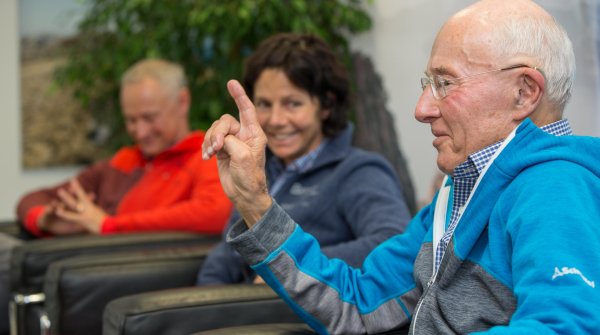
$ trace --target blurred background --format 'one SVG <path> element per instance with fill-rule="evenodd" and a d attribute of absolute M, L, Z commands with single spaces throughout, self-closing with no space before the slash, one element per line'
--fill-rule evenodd
<path fill-rule="evenodd" d="M 360 52 L 371 59 L 387 93 L 387 108 L 393 115 L 398 144 L 403 154 L 419 201 L 425 201 L 437 170 L 430 128 L 414 120 L 413 110 L 421 90 L 419 80 L 424 70 L 435 34 L 447 17 L 473 0 L 275 1 L 243 0 L 227 1 L 77 0 L 2 0 L 0 4 L 0 41 L 4 45 L 0 50 L 0 153 L 0 219 L 14 219 L 14 206 L 19 196 L 28 190 L 69 178 L 82 165 L 104 156 L 128 140 L 122 135 L 118 95 L 118 80 L 122 71 L 137 59 L 150 56 L 163 57 L 184 63 L 193 90 L 192 125 L 203 129 L 217 116 L 232 109 L 224 84 L 227 79 L 240 77 L 242 60 L 260 40 L 278 31 L 308 31 L 317 33 L 333 44 L 352 67 L 350 53 Z M 577 59 L 577 76 L 573 96 L 565 114 L 577 134 L 600 136 L 600 0 L 536 0 L 564 25 L 574 45 Z"/>

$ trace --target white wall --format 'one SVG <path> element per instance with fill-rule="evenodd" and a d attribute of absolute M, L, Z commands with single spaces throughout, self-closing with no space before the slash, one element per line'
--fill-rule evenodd
<path fill-rule="evenodd" d="M 417 192 L 418 200 L 427 197 L 432 178 L 437 171 L 435 163 L 436 152 L 431 144 L 433 138 L 428 125 L 421 124 L 414 119 L 413 112 L 421 90 L 419 81 L 423 74 L 435 35 L 445 20 L 458 10 L 474 2 L 473 0 L 376 0 L 372 8 L 373 28 L 370 32 L 355 39 L 354 48 L 370 54 L 378 72 L 382 77 L 389 97 L 388 106 L 395 116 L 395 121 L 401 147 L 408 159 L 409 167 Z M 600 77 L 598 61 L 597 27 L 598 19 L 597 0 L 538 0 L 536 1 L 554 15 L 565 28 L 573 41 L 578 68 L 573 97 L 566 110 L 566 116 L 577 134 L 600 136 Z"/>
<path fill-rule="evenodd" d="M 372 32 L 356 38 L 355 47 L 371 55 L 376 67 L 382 78 L 389 97 L 389 108 L 393 112 L 401 146 L 407 158 L 419 199 L 426 197 L 432 177 L 437 170 L 435 166 L 435 152 L 431 144 L 433 139 L 428 126 L 421 124 L 414 120 L 413 111 L 420 92 L 419 80 L 426 65 L 432 41 L 441 24 L 454 12 L 474 1 L 470 0 L 376 0 L 372 9 L 374 24 Z M 20 195 L 33 188 L 55 183 L 73 175 L 78 168 L 74 167 L 47 170 L 25 171 L 21 168 L 20 106 L 18 44 L 18 0 L 0 0 L 0 21 L 3 27 L 0 31 L 0 42 L 3 46 L 0 50 L 0 147 L 0 220 L 14 218 L 14 206 Z M 573 99 L 565 112 L 577 134 L 600 136 L 600 76 L 598 68 L 597 33 L 593 25 L 598 22 L 598 10 L 590 10 L 597 5 L 596 0 L 539 0 L 538 2 L 556 16 L 567 29 L 576 49 L 578 72 Z"/>

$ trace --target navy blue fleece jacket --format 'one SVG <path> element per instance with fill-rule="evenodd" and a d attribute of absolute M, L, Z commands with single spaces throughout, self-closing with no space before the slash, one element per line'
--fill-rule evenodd
<path fill-rule="evenodd" d="M 360 267 L 364 259 L 372 249 L 392 236 L 402 232 L 410 219 L 410 214 L 404 201 L 398 179 L 391 165 L 380 155 L 352 147 L 352 127 L 348 126 L 340 135 L 330 139 L 317 158 L 311 168 L 289 180 L 282 186 L 275 199 L 304 230 L 315 236 L 323 248 L 323 253 L 331 258 L 338 258 L 355 267 Z M 209 255 L 199 273 L 198 284 L 234 283 L 251 282 L 255 275 L 232 247 L 222 241 Z M 240 219 L 236 210 L 230 220 L 229 226 Z M 268 180 L 272 182 L 272 176 L 267 173 Z"/>

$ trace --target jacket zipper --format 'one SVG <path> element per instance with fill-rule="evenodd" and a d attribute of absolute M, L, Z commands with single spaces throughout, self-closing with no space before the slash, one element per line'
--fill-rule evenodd
<path fill-rule="evenodd" d="M 416 325 L 419 312 L 423 302 L 429 290 L 429 289 L 433 284 L 434 283 L 438 273 L 438 271 L 436 271 L 427 283 L 427 286 L 422 295 L 420 300 L 419 301 L 415 315 L 412 329 L 412 335 L 415 335 Z"/>
<path fill-rule="evenodd" d="M 423 306 L 423 301 L 429 292 L 429 288 L 432 286 L 435 281 L 439 272 L 440 272 L 438 267 L 438 270 L 432 275 L 431 276 L 427 282 L 427 289 L 426 287 L 421 296 L 421 299 L 419 299 L 419 303 L 417 305 L 417 310 L 415 313 L 415 318 L 413 324 L 413 328 L 412 335 L 415 335 L 415 331 L 417 328 L 417 319 L 419 316 L 419 312 L 421 309 L 422 304 Z M 442 262 L 444 259 L 444 255 L 445 257 L 446 253 L 442 256 Z M 442 265 L 440 261 L 440 263 L 440 268 Z"/>

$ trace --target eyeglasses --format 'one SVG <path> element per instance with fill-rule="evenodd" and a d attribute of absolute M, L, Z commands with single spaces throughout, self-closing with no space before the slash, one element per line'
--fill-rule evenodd
<path fill-rule="evenodd" d="M 498 69 L 496 69 L 466 76 L 452 79 L 448 79 L 438 75 L 429 76 L 421 78 L 421 86 L 424 91 L 431 83 L 432 91 L 433 95 L 436 100 L 440 100 L 446 97 L 448 87 L 456 84 L 460 81 L 464 81 L 473 77 L 491 73 L 505 71 L 524 67 L 531 68 L 538 70 L 538 67 L 533 67 L 526 65 L 520 64 Z"/>

